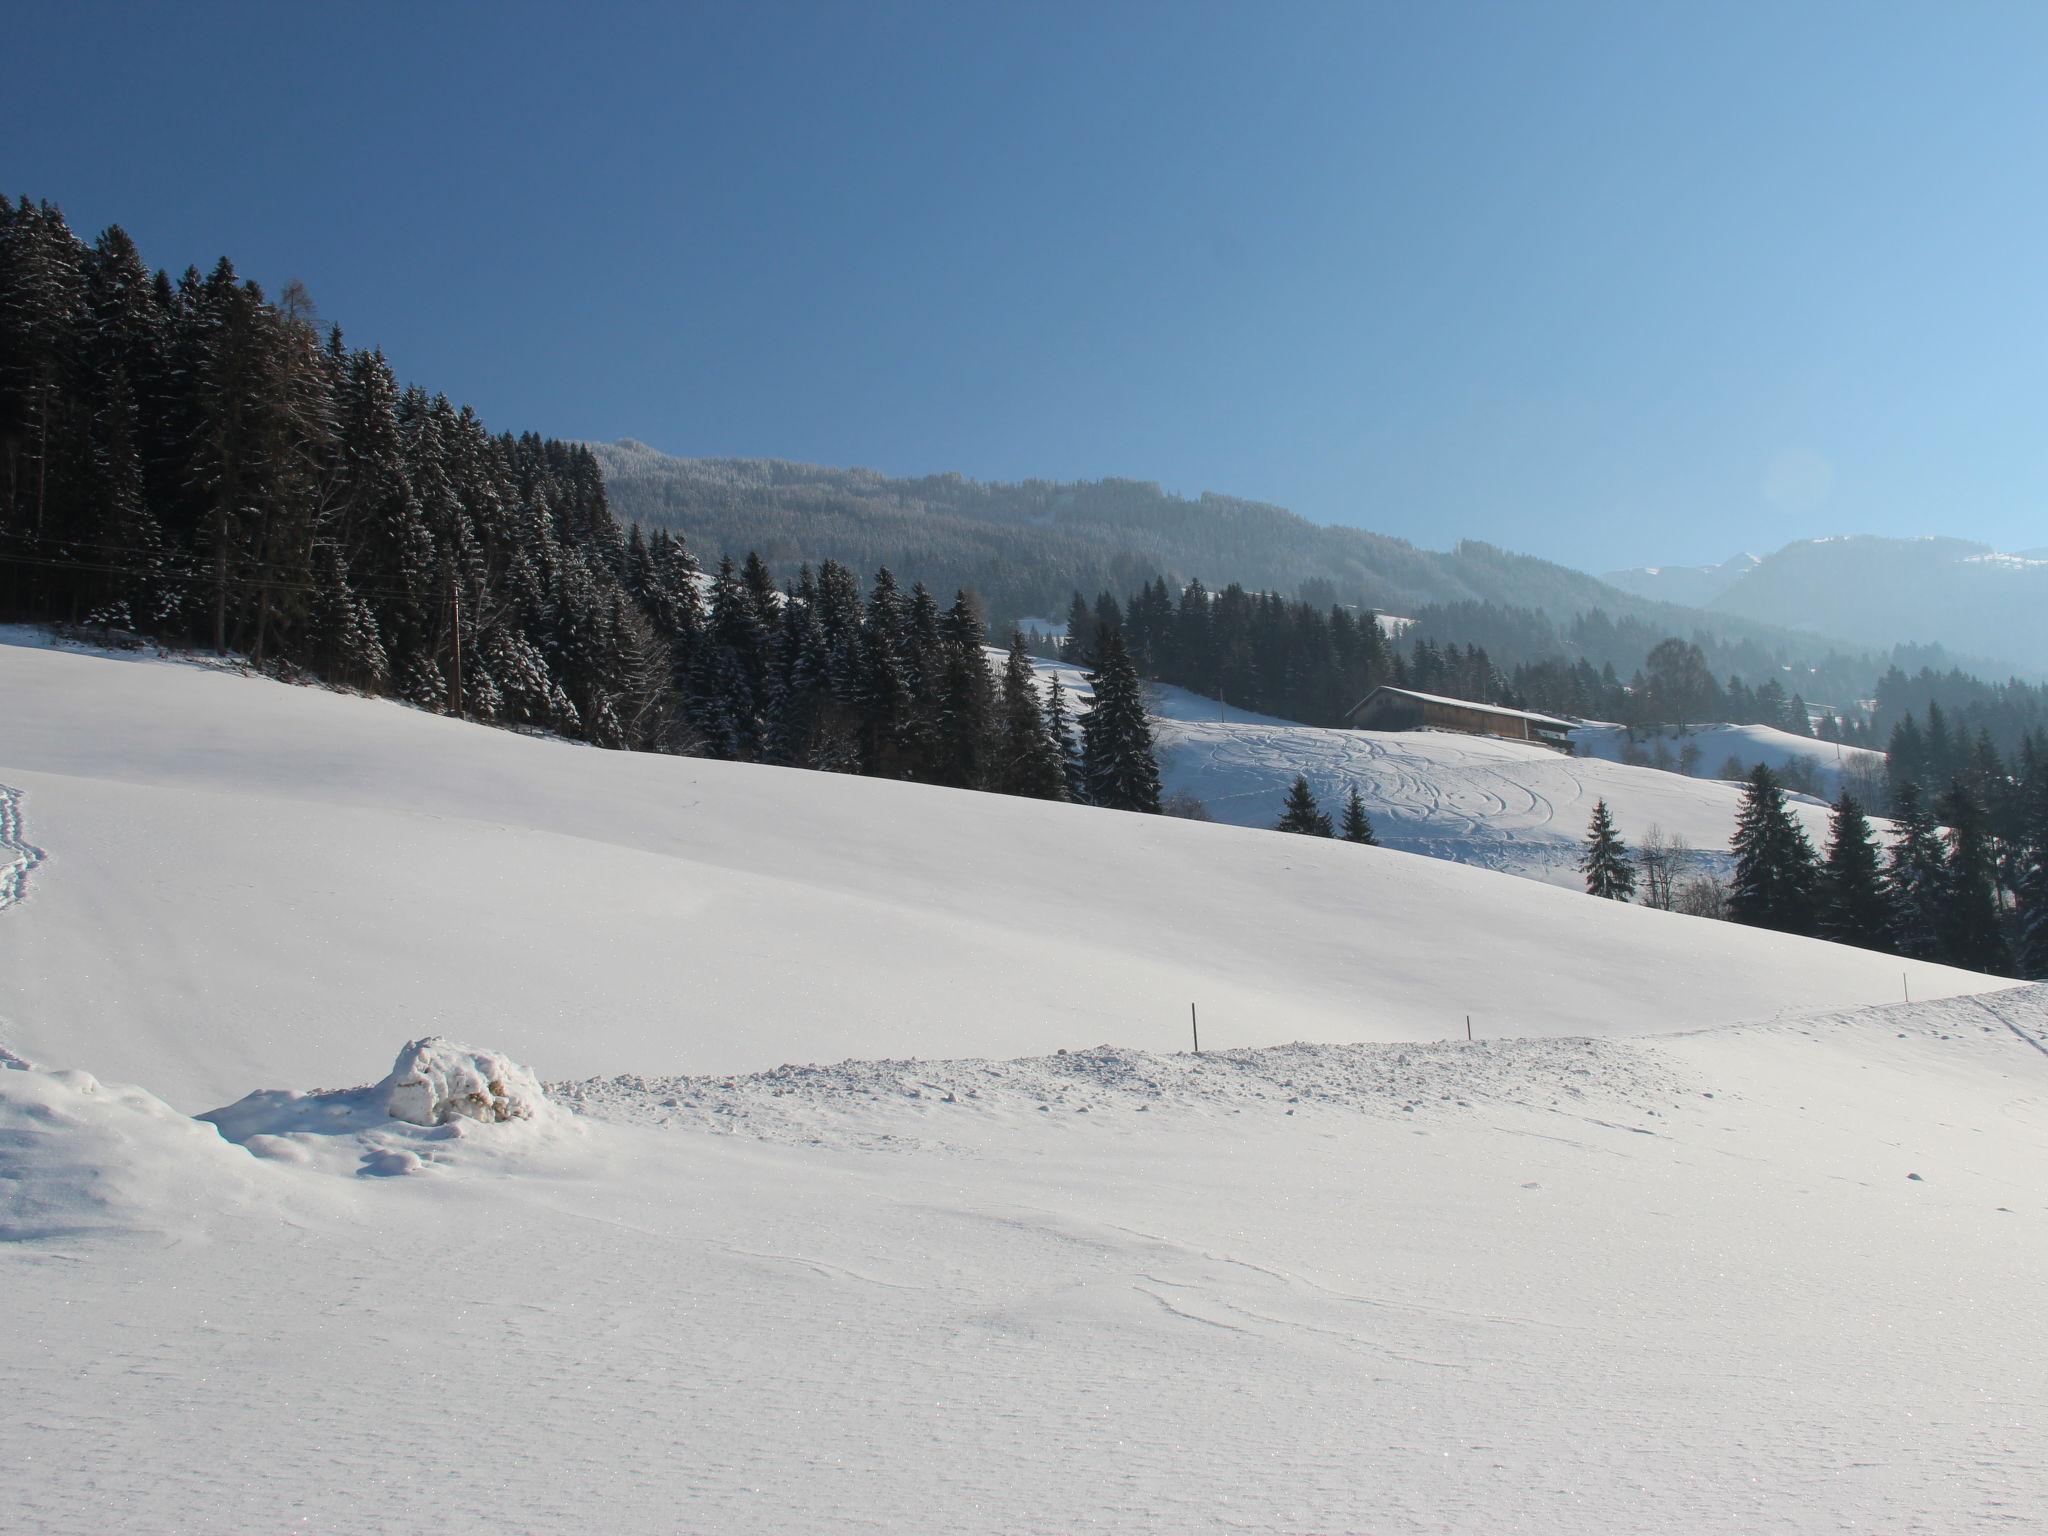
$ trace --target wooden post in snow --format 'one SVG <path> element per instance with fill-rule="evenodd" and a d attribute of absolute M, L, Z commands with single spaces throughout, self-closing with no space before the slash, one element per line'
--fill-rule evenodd
<path fill-rule="evenodd" d="M 451 566 L 450 582 L 451 617 L 453 646 L 453 713 L 460 718 L 466 718 L 462 671 L 461 619 L 458 584 Z"/>
<path fill-rule="evenodd" d="M 1200 1054 L 1198 1020 L 1195 1003 L 1191 1002 L 1190 1006 L 1191 1028 L 1193 1039 L 1194 1054 Z"/>

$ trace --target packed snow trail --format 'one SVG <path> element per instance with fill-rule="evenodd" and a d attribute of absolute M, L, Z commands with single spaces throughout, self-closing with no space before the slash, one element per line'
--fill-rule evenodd
<path fill-rule="evenodd" d="M 0 857 L 6 861 L 0 863 L 0 911 L 26 898 L 30 874 L 47 858 L 44 851 L 25 839 L 21 810 L 22 792 L 0 783 Z"/>

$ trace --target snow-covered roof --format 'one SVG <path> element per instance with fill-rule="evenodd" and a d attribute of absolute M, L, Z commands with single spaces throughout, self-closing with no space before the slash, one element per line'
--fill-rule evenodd
<path fill-rule="evenodd" d="M 1375 697 L 1383 693 L 1426 703 L 1432 703 L 1508 717 L 1560 729 L 1574 729 L 1575 722 L 1547 715 L 1469 700 L 1431 694 L 1389 685 L 1380 685 L 1350 710 L 1346 716 L 1354 715 Z"/>

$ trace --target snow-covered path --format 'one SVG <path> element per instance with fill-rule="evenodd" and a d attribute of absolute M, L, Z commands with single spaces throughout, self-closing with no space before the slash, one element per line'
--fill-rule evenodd
<path fill-rule="evenodd" d="M 0 909 L 4 909 L 26 898 L 30 877 L 46 858 L 43 850 L 27 840 L 23 826 L 21 790 L 0 783 Z"/>

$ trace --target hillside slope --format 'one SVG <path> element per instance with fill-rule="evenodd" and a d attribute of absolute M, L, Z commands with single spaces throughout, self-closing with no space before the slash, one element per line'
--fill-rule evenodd
<path fill-rule="evenodd" d="M 908 478 L 770 460 L 677 458 L 627 440 L 586 444 L 602 467 L 610 503 L 621 519 L 679 531 L 706 556 L 755 550 L 780 570 L 833 557 L 866 574 L 885 564 L 944 593 L 964 586 L 980 590 L 998 621 L 1065 613 L 1071 591 L 1128 593 L 1159 574 L 1292 594 L 1312 582 L 1332 600 L 1407 613 L 1423 605 L 1477 602 L 1544 611 L 1560 622 L 1596 610 L 1653 623 L 1664 633 L 1712 632 L 1732 641 L 1803 645 L 1800 638 L 1743 620 L 1638 597 L 1575 570 L 1468 540 L 1443 553 L 1354 527 L 1317 525 L 1277 506 L 1211 493 L 1185 499 L 1144 481 L 981 483 L 953 474 Z"/>
<path fill-rule="evenodd" d="M 1859 536 L 1796 541 L 1744 569 L 1731 561 L 1704 590 L 1695 569 L 1669 567 L 1611 573 L 1603 579 L 1638 596 L 1669 601 L 1700 601 L 1712 611 L 1782 628 L 1841 637 L 1849 641 L 1886 648 L 1902 641 L 1939 645 L 1959 654 L 1985 657 L 2034 677 L 2048 670 L 2048 560 L 2033 554 L 2009 554 L 1977 542 L 1939 537 L 1912 539 Z"/>
<path fill-rule="evenodd" d="M 221 1102 L 255 1085 L 346 1082 L 398 1038 L 439 1031 L 484 1039 L 554 1077 L 633 1071 L 738 1071 L 851 1056 L 1017 1055 L 1100 1044 L 1174 1050 L 1199 1003 L 1206 1043 L 1228 1047 L 1298 1040 L 1437 1039 L 1462 1033 L 1468 1012 L 1482 1034 L 1549 1035 L 1673 1028 L 1895 998 L 1908 971 L 1918 998 L 1987 988 L 1986 978 L 1818 943 L 1626 908 L 1432 859 L 1243 830 L 791 770 L 617 753 L 478 727 L 404 707 L 187 665 L 0 643 L 0 783 L 17 792 L 22 839 L 44 855 L 0 920 L 0 1042 L 27 1056 L 143 1084 L 187 1111 Z"/>
<path fill-rule="evenodd" d="M 1165 790 L 1192 795 L 1219 823 L 1270 829 L 1296 774 L 1306 777 L 1323 807 L 1334 815 L 1350 787 L 1357 786 L 1378 838 L 1388 847 L 1583 890 L 1578 864 L 1594 805 L 1605 798 L 1625 841 L 1637 842 L 1653 828 L 1687 841 L 1703 869 L 1725 869 L 1742 791 L 1739 784 L 1616 762 L 1626 737 L 1618 727 L 1591 726 L 1574 733 L 1582 755 L 1568 757 L 1539 745 L 1438 731 L 1388 732 L 1323 729 L 1226 708 L 1183 689 L 1153 684 L 1148 691 Z M 1701 749 L 1700 774 L 1712 774 L 1729 754 L 1779 767 L 1796 755 L 1813 763 L 1816 783 L 1833 792 L 1845 767 L 1868 769 L 1879 756 L 1761 727 L 1707 726 L 1665 741 L 1670 754 L 1689 741 Z M 1827 805 L 1812 796 L 1792 796 L 1793 805 L 1816 848 L 1826 846 Z M 1040 662 L 1042 675 L 1058 674 L 1077 699 L 1090 696 L 1084 670 L 1068 664 Z"/>

